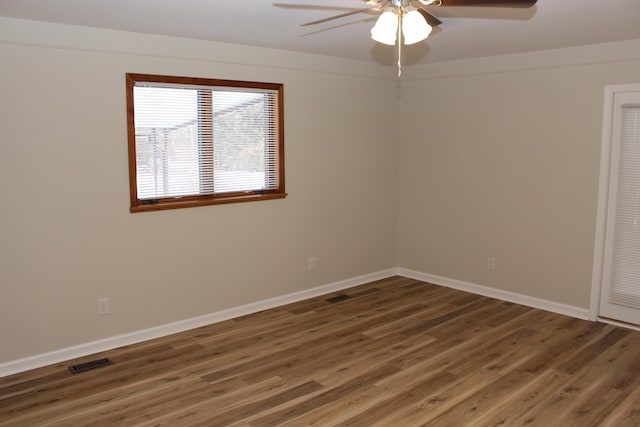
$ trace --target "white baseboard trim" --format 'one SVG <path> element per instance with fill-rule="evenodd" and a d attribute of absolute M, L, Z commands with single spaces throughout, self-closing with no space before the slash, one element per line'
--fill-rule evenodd
<path fill-rule="evenodd" d="M 51 352 L 25 358 L 0 364 L 0 377 L 6 376 L 21 372 L 113 349 L 189 330 L 268 309 L 311 298 L 390 277 L 396 274 L 396 269 L 389 269 L 376 272 L 289 294 L 213 313 L 112 337 L 65 348 Z"/>
<path fill-rule="evenodd" d="M 438 285 L 468 292 L 489 297 L 519 304 L 526 306 L 544 310 L 585 320 L 589 320 L 589 309 L 582 308 L 563 304 L 494 288 L 484 286 L 439 276 L 415 271 L 403 268 L 396 268 L 396 274 L 402 276 Z"/>

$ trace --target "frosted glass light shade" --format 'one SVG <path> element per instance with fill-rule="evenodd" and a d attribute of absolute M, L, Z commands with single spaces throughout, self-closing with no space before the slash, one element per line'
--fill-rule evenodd
<path fill-rule="evenodd" d="M 372 39 L 378 42 L 389 45 L 395 45 L 398 25 L 398 16 L 390 10 L 387 10 L 380 16 L 371 31 L 371 35 Z"/>
<path fill-rule="evenodd" d="M 432 31 L 432 27 L 428 24 L 423 16 L 415 9 L 413 8 L 404 14 L 402 21 L 402 30 L 404 38 L 404 44 L 408 45 L 416 43 L 426 39 Z"/>

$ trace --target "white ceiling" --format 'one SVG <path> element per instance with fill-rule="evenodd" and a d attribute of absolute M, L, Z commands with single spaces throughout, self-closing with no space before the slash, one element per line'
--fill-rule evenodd
<path fill-rule="evenodd" d="M 362 13 L 308 27 L 300 27 L 299 24 L 366 7 L 361 0 L 206 0 L 0 0 L 0 16 L 4 16 L 85 26 L 261 46 L 389 64 L 394 64 L 394 48 L 375 43 L 368 36 L 378 14 Z M 475 57 L 566 47 L 640 38 L 640 0 L 538 0 L 537 5 L 530 9 L 452 7 L 431 9 L 443 22 L 425 42 L 406 47 L 404 51 L 406 64 L 427 63 Z M 318 7 L 282 7 L 282 3 Z"/>

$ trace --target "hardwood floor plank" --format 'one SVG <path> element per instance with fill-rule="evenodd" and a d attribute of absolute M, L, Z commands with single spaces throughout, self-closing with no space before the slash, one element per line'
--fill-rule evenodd
<path fill-rule="evenodd" d="M 490 410 L 502 400 L 509 396 L 516 389 L 526 387 L 535 379 L 534 375 L 526 371 L 517 369 L 510 371 L 499 377 L 494 381 L 477 390 L 471 395 L 458 403 L 450 407 L 433 418 L 425 421 L 421 426 L 437 425 L 440 426 L 454 426 L 467 425 L 475 419 L 477 415 Z"/>
<path fill-rule="evenodd" d="M 607 333 L 607 330 L 603 324 L 596 324 L 583 322 L 580 328 L 569 330 L 554 331 L 553 334 L 547 335 L 540 339 L 532 343 L 531 347 L 545 350 L 536 352 L 535 356 L 531 358 L 523 368 L 530 372 L 535 373 L 556 364 L 558 359 L 563 360 L 563 358 L 572 357 L 579 352 L 581 348 L 587 344 L 591 339 L 599 337 Z"/>
<path fill-rule="evenodd" d="M 611 344 L 613 340 L 621 336 L 626 337 L 633 332 L 608 325 L 601 329 L 601 333 L 592 338 L 587 346 L 592 352 L 595 347 L 600 354 L 588 364 L 581 365 L 579 369 L 566 373 L 570 375 L 568 382 L 564 384 L 540 404 L 534 407 L 517 420 L 514 425 L 522 424 L 543 426 L 552 423 L 572 423 L 576 425 L 589 425 L 598 426 L 623 401 L 628 393 L 628 389 L 616 389 L 613 385 L 620 384 L 619 375 L 624 376 L 631 369 L 640 363 L 637 352 L 640 347 L 629 347 L 624 344 L 607 346 L 605 350 L 600 344 Z M 627 385 L 640 384 L 637 370 L 632 382 L 627 381 Z M 581 362 L 582 358 L 579 352 L 566 353 Z M 617 331 L 621 333 L 612 333 Z"/>
<path fill-rule="evenodd" d="M 618 406 L 618 407 L 612 410 L 602 422 L 602 427 L 635 427 L 640 426 L 640 386 L 634 388 Z"/>
<path fill-rule="evenodd" d="M 448 303 L 444 303 L 429 307 L 421 304 L 415 305 L 415 309 L 410 312 L 406 312 L 401 316 L 397 316 L 396 318 L 390 317 L 389 321 L 383 324 L 377 325 L 366 325 L 363 330 L 363 334 L 373 338 L 379 339 L 387 335 L 402 333 L 402 331 L 417 322 L 441 315 L 452 310 L 454 306 Z"/>
<path fill-rule="evenodd" d="M 229 410 L 203 420 L 205 424 L 211 426 L 226 426 L 233 422 L 242 420 L 264 411 L 302 397 L 319 390 L 324 387 L 314 381 L 310 381 L 301 385 L 250 403 Z M 273 414 L 263 417 L 260 425 L 273 425 L 275 424 L 266 422 L 267 417 L 274 417 L 278 420 L 280 416 L 277 412 Z M 321 396 L 322 394 L 315 396 Z"/>
<path fill-rule="evenodd" d="M 319 426 L 335 425 L 353 417 L 357 417 L 362 412 L 376 405 L 390 397 L 389 393 L 374 385 L 370 385 L 355 392 L 331 405 L 326 405 L 287 422 L 281 424 L 282 427 Z"/>
<path fill-rule="evenodd" d="M 409 406 L 433 395 L 435 391 L 446 386 L 455 380 L 454 376 L 448 372 L 434 371 L 429 374 L 425 375 L 411 385 L 400 392 L 393 393 L 390 398 L 384 400 L 377 405 L 359 413 L 348 419 L 339 423 L 334 427 L 360 426 L 365 427 L 373 426 L 382 421 L 382 425 L 396 425 L 385 421 L 389 416 L 404 409 Z"/>
<path fill-rule="evenodd" d="M 460 343 L 443 340 L 439 340 L 434 343 L 417 349 L 413 352 L 406 354 L 391 362 L 396 364 L 403 369 L 399 374 L 379 384 L 389 391 L 397 391 L 428 373 L 437 370 L 456 370 L 460 372 L 472 371 L 489 360 L 494 360 L 498 353 L 493 352 L 494 348 L 502 342 L 506 342 L 531 335 L 531 331 L 525 328 L 520 328 L 504 336 L 491 337 L 488 333 L 477 335 Z M 478 360 L 478 356 L 485 356 L 487 359 Z M 420 356 L 415 358 L 414 354 Z"/>
<path fill-rule="evenodd" d="M 296 405 L 270 414 L 259 418 L 249 424 L 253 426 L 267 427 L 268 426 L 276 426 L 280 424 L 294 419 L 301 415 L 311 412 L 316 409 L 352 396 L 354 393 L 379 380 L 398 372 L 398 368 L 388 365 L 383 365 L 371 369 L 364 374 L 350 379 L 339 385 Z"/>
<path fill-rule="evenodd" d="M 526 387 L 521 387 L 511 390 L 511 395 L 504 398 L 492 408 L 482 412 L 473 420 L 468 423 L 468 427 L 492 427 L 516 425 L 515 420 L 522 417 L 524 413 L 529 411 L 545 399 L 559 387 L 568 381 L 569 375 L 565 373 L 556 371 L 551 368 L 539 374 L 536 374 L 534 380 L 529 383 Z"/>
<path fill-rule="evenodd" d="M 316 384 L 288 382 L 278 377 L 274 377 L 262 382 L 235 389 L 226 393 L 218 393 L 217 388 L 219 383 L 209 384 L 203 389 L 204 393 L 193 396 L 187 395 L 179 402 L 180 404 L 167 409 L 160 407 L 158 412 L 154 413 L 136 408 L 127 420 L 127 424 L 138 426 L 166 426 L 207 425 L 204 421 L 219 414 L 258 400 L 285 393 L 290 390 L 296 388 L 298 392 L 310 392 L 318 387 Z M 299 389 L 303 384 L 307 385 Z"/>
<path fill-rule="evenodd" d="M 577 352 L 573 352 L 570 357 L 563 358 L 565 361 L 556 364 L 558 369 L 571 374 L 575 373 L 589 364 L 589 362 L 595 359 L 602 353 L 608 350 L 620 340 L 629 334 L 631 331 L 618 328 L 614 328 L 598 339 L 591 342 L 583 347 Z"/>
<path fill-rule="evenodd" d="M 453 379 L 447 386 L 443 387 L 435 393 L 425 397 L 413 405 L 397 412 L 393 417 L 380 420 L 379 425 L 395 425 L 403 423 L 410 425 L 421 425 L 425 420 L 429 420 L 443 413 L 463 400 L 480 392 L 481 388 L 507 374 L 518 367 L 520 362 L 530 356 L 530 350 L 525 347 L 515 345 L 519 339 L 526 339 L 532 332 L 522 327 L 519 332 L 513 333 L 501 339 L 502 344 L 490 345 L 491 351 L 483 351 L 478 348 L 477 353 L 469 355 L 455 364 L 447 364 L 448 368 L 446 372 L 451 374 Z"/>

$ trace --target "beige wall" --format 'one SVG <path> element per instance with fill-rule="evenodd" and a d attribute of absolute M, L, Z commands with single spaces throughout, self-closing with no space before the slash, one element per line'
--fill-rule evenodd
<path fill-rule="evenodd" d="M 1 94 L 0 193 L 4 197 L 0 214 L 0 363 L 214 312 L 394 267 L 395 220 L 396 134 L 394 122 L 378 120 L 383 106 L 394 97 L 395 87 L 384 66 L 378 70 L 357 62 L 245 47 L 2 19 L 0 23 L 0 90 Z M 128 72 L 280 82 L 285 84 L 286 179 L 289 196 L 284 200 L 215 206 L 160 212 L 129 214 L 124 75 Z M 111 314 L 97 317 L 97 298 L 109 297 Z M 307 272 L 307 257 L 317 256 L 317 271 Z"/>
<path fill-rule="evenodd" d="M 602 109 L 605 84 L 640 82 L 640 41 L 456 62 L 412 69 L 408 81 L 403 81 L 400 108 L 398 235 L 398 265 L 409 269 L 583 308 L 589 307 L 593 259 L 602 123 Z M 496 271 L 488 271 L 487 260 L 492 255 L 496 260 Z"/>

